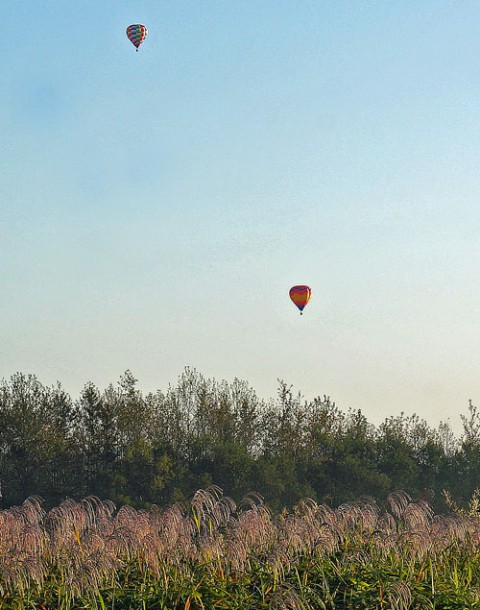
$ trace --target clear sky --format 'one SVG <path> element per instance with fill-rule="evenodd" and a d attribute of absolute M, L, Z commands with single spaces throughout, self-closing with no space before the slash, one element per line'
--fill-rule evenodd
<path fill-rule="evenodd" d="M 471 400 L 480 404 L 480 3 L 473 1 L 159 0 L 7 0 L 2 7 L 0 129 L 0 377 L 8 378 L 17 371 L 36 374 L 45 385 L 59 381 L 75 398 L 87 380 L 104 387 L 130 368 L 144 391 L 168 388 L 188 365 L 215 379 L 246 379 L 263 398 L 275 397 L 279 377 L 309 399 L 327 394 L 343 409 L 359 408 L 376 424 L 389 415 L 415 412 L 433 424 L 449 418 L 454 425 Z M 289 287 L 300 282 L 311 285 L 313 298 L 301 317 L 288 296 Z M 150 33 L 137 54 L 124 33 L 130 23 L 145 23 Z"/>

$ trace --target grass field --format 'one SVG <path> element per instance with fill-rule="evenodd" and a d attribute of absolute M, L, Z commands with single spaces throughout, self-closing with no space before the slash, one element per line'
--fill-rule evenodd
<path fill-rule="evenodd" d="M 252 494 L 237 505 L 214 487 L 197 492 L 188 506 L 179 505 L 138 511 L 125 506 L 118 509 L 110 502 L 91 497 L 79 502 L 68 500 L 46 513 L 37 498 L 30 498 L 21 506 L 0 512 L 0 609 L 38 608 L 47 610 L 76 608 L 181 610 L 210 609 L 383 609 L 461 609 L 480 608 L 480 521 L 473 511 L 436 516 L 425 501 L 413 502 L 404 491 L 391 493 L 384 508 L 365 498 L 333 509 L 306 499 L 292 511 L 273 516 L 258 495 Z"/>

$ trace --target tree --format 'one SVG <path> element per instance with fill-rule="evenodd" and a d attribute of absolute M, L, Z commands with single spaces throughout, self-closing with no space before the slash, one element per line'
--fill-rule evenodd
<path fill-rule="evenodd" d="M 58 501 L 70 493 L 75 482 L 72 470 L 75 454 L 73 431 L 75 415 L 71 399 L 63 390 L 60 385 L 52 388 L 45 388 L 35 376 L 18 373 L 11 377 L 10 382 L 3 380 L 0 389 L 0 475 L 4 504 L 21 503 L 29 495 L 47 496 L 50 502 Z"/>

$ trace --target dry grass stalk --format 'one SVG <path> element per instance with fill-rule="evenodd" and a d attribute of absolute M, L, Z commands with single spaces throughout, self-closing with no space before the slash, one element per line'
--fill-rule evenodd
<path fill-rule="evenodd" d="M 334 510 L 311 500 L 300 502 L 292 511 L 273 518 L 260 496 L 251 493 L 237 507 L 231 498 L 223 497 L 218 487 L 197 491 L 189 506 L 176 504 L 163 510 L 157 507 L 140 511 L 125 506 L 117 510 L 113 504 L 91 496 L 80 502 L 68 500 L 45 514 L 38 498 L 29 498 L 24 505 L 0 512 L 0 593 L 24 591 L 33 586 L 40 590 L 49 572 L 56 571 L 63 583 L 75 594 L 98 590 L 118 580 L 120 574 L 134 566 L 147 578 L 168 580 L 173 573 L 176 579 L 192 580 L 197 565 L 203 564 L 214 577 L 236 578 L 260 564 L 270 574 L 278 585 L 271 608 L 301 608 L 301 602 L 292 588 L 281 586 L 288 574 L 304 561 L 314 562 L 343 549 L 345 564 L 364 566 L 373 558 L 406 559 L 414 563 L 428 556 L 436 557 L 454 546 L 460 550 L 480 545 L 480 520 L 468 514 L 436 516 L 425 501 L 412 502 L 407 493 L 396 491 L 388 499 L 389 512 L 382 512 L 376 504 L 367 500 L 345 504 Z M 407 585 L 401 582 L 390 586 L 388 593 L 392 609 L 408 608 L 412 595 Z"/>

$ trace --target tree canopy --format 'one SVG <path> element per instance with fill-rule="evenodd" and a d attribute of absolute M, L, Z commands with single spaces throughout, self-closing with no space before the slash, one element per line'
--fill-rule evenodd
<path fill-rule="evenodd" d="M 137 507 L 169 503 L 190 497 L 196 490 L 216 483 L 229 495 L 239 500 L 251 491 L 259 492 L 273 508 L 290 507 L 305 497 L 335 506 L 363 495 L 383 499 L 395 489 L 406 489 L 411 495 L 428 499 L 438 510 L 443 508 L 442 492 L 446 490 L 462 503 L 480 486 L 480 413 L 470 401 L 467 414 L 462 416 L 463 432 L 457 439 L 447 422 L 434 429 L 416 415 L 388 416 L 378 427 L 368 422 L 360 410 L 343 411 L 326 395 L 307 402 L 284 381 L 279 381 L 277 398 L 265 401 L 244 381 L 236 379 L 231 383 L 206 378 L 194 369 L 187 368 L 169 389 L 143 395 L 131 371 L 103 390 L 88 382 L 77 399 L 70 397 L 60 385 L 45 387 L 35 376 L 18 373 L 0 383 L 0 478 L 3 508 L 23 502 L 30 495 L 40 496 L 49 507 L 68 497 L 76 499 L 92 495 Z"/>

